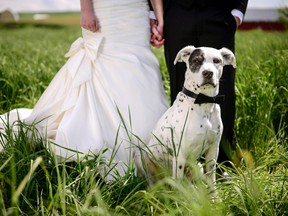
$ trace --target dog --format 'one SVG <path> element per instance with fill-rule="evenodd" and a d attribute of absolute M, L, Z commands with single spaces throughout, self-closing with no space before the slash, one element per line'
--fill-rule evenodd
<path fill-rule="evenodd" d="M 195 162 L 204 154 L 205 160 L 205 169 L 207 184 L 211 191 L 215 191 L 215 186 L 216 176 L 215 172 L 220 140 L 222 135 L 223 127 L 220 114 L 220 107 L 218 103 L 224 100 L 224 97 L 218 95 L 219 89 L 219 82 L 223 69 L 224 65 L 231 65 L 236 69 L 236 60 L 234 55 L 228 48 L 217 49 L 206 47 L 195 48 L 194 46 L 187 46 L 180 50 L 175 58 L 174 65 L 178 62 L 182 62 L 186 63 L 185 79 L 183 89 L 178 95 L 172 106 L 168 109 L 160 119 L 152 133 L 153 134 L 147 145 L 143 150 L 141 156 L 136 158 L 136 164 L 139 168 L 141 174 L 146 175 L 149 183 L 154 183 L 157 178 L 156 176 L 161 173 L 158 169 L 160 164 L 166 164 L 170 161 L 169 169 L 172 169 L 172 175 L 174 179 L 182 179 L 184 175 L 184 171 L 188 158 L 193 158 Z"/>

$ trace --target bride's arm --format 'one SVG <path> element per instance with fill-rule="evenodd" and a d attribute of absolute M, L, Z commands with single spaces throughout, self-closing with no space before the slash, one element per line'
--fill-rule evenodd
<path fill-rule="evenodd" d="M 93 32 L 95 32 L 99 30 L 99 24 L 96 16 L 94 13 L 93 9 L 93 5 L 92 0 L 80 0 L 81 14 L 81 16 L 80 25 L 84 28 Z"/>
<path fill-rule="evenodd" d="M 164 18 L 163 19 L 164 14 L 163 9 L 164 11 L 163 6 L 163 0 L 150 0 L 151 3 L 155 14 L 157 19 L 157 28 L 160 33 L 163 34 Z"/>
<path fill-rule="evenodd" d="M 164 17 L 163 19 L 164 13 L 163 4 L 163 0 L 150 0 L 150 2 L 152 6 L 154 14 L 155 15 L 157 20 L 153 19 L 155 18 L 150 19 L 151 37 L 150 42 L 152 46 L 159 48 L 164 44 L 163 32 L 164 22 Z"/>

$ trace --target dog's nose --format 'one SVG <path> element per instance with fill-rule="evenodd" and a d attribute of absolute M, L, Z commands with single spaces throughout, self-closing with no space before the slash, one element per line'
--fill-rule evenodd
<path fill-rule="evenodd" d="M 203 76 L 208 79 L 212 78 L 213 74 L 213 72 L 211 71 L 206 70 L 202 72 Z"/>

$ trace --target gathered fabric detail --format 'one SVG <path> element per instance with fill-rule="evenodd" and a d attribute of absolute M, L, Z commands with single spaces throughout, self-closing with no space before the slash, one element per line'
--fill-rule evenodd
<path fill-rule="evenodd" d="M 71 46 L 69 51 L 64 56 L 69 58 L 66 65 L 69 72 L 73 81 L 73 85 L 75 88 L 87 81 L 91 80 L 92 77 L 92 73 L 91 75 L 93 64 L 95 63 L 98 56 L 99 49 L 102 43 L 103 39 L 103 37 L 96 37 L 86 38 L 80 37 L 75 41 L 73 42 Z"/>

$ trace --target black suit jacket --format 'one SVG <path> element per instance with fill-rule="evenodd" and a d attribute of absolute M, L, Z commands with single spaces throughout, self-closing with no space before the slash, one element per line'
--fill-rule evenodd
<path fill-rule="evenodd" d="M 248 0 L 164 0 L 164 9 L 166 9 L 169 5 L 169 3 L 173 1 L 175 3 L 183 6 L 186 7 L 198 6 L 199 8 L 214 7 L 220 8 L 219 7 L 225 8 L 223 9 L 225 10 L 231 10 L 236 9 L 240 11 L 244 14 L 246 13 L 247 6 L 248 2 Z M 150 10 L 153 10 L 151 4 L 150 0 L 147 2 L 149 2 Z"/>
<path fill-rule="evenodd" d="M 175 3 L 180 4 L 186 7 L 198 6 L 199 8 L 214 7 L 228 9 L 236 9 L 240 11 L 244 14 L 245 14 L 248 2 L 248 0 L 168 0 L 164 2 L 166 3 L 164 4 L 169 4 L 170 1 L 172 1 Z"/>

